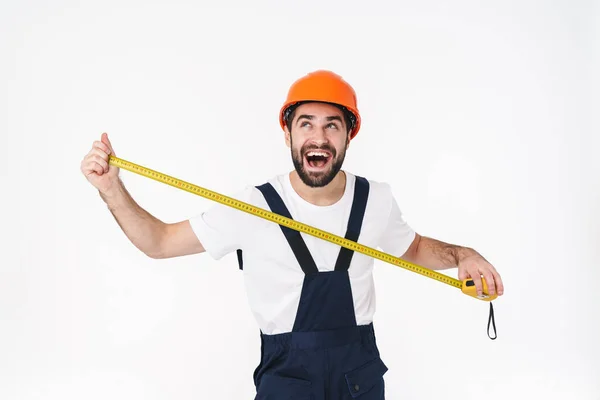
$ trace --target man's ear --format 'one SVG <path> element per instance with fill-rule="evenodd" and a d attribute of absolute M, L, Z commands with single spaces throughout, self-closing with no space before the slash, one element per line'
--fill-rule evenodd
<path fill-rule="evenodd" d="M 286 125 L 284 129 L 285 133 L 285 142 L 287 147 L 291 147 L 291 138 L 290 136 L 291 134 Z"/>

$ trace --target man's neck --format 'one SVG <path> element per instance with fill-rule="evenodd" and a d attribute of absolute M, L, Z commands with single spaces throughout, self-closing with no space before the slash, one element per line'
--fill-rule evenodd
<path fill-rule="evenodd" d="M 323 187 L 311 187 L 306 185 L 301 179 L 295 170 L 290 173 L 291 185 L 298 195 L 309 203 L 319 206 L 328 206 L 333 204 L 340 200 L 345 191 L 346 183 L 346 174 L 340 170 L 332 181 L 327 185 Z"/>

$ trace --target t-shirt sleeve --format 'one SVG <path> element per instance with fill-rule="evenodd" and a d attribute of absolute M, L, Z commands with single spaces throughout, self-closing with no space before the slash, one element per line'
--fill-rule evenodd
<path fill-rule="evenodd" d="M 396 200 L 392 194 L 390 212 L 387 225 L 380 239 L 379 246 L 382 251 L 398 257 L 400 257 L 406 252 L 416 236 L 416 232 L 412 228 L 405 219 L 400 209 Z"/>
<path fill-rule="evenodd" d="M 232 207 L 224 205 L 220 203 L 216 203 L 205 211 L 189 219 L 192 229 L 207 252 L 211 257 L 217 260 L 234 251 L 241 248 L 246 234 L 250 231 L 251 220 L 252 216 L 245 212 Z M 249 186 L 232 197 L 243 202 L 250 203 L 254 188 Z"/>

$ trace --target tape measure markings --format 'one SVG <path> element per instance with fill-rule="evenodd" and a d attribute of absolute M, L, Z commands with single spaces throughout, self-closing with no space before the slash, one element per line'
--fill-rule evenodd
<path fill-rule="evenodd" d="M 402 259 L 350 240 L 319 229 L 255 206 L 173 177 L 111 155 L 108 164 L 131 171 L 169 185 L 218 202 L 237 209 L 298 231 L 303 232 L 360 253 L 403 268 L 460 289 L 463 285 L 462 281 L 453 278 L 438 272 L 409 262 Z"/>

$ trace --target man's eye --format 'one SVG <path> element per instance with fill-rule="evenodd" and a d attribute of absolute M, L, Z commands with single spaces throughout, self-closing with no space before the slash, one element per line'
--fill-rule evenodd
<path fill-rule="evenodd" d="M 301 123 L 301 127 L 305 127 L 305 126 L 309 125 L 309 122 L 305 121 Z"/>
<path fill-rule="evenodd" d="M 330 128 L 337 129 L 337 125 L 335 123 L 331 123 L 327 126 Z"/>

